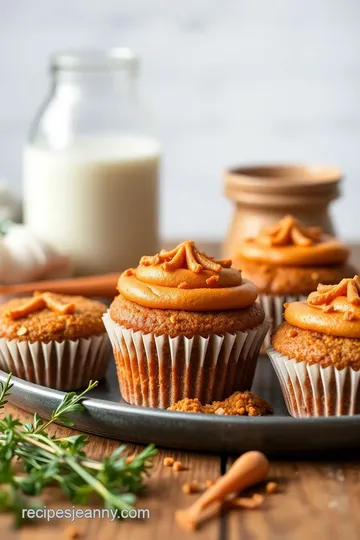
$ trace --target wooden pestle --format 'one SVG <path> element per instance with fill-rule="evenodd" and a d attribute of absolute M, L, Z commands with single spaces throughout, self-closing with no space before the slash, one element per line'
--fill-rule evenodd
<path fill-rule="evenodd" d="M 0 295 L 13 295 L 33 293 L 35 291 L 44 291 L 62 294 L 68 294 L 81 295 L 86 297 L 113 298 L 116 294 L 116 287 L 120 272 L 115 274 L 96 275 L 87 277 L 70 278 L 58 280 L 49 280 L 19 284 L 18 285 L 0 286 Z"/>
<path fill-rule="evenodd" d="M 267 477 L 269 469 L 269 463 L 265 455 L 260 452 L 255 451 L 251 451 L 244 454 L 237 459 L 228 471 L 216 481 L 214 485 L 209 488 L 189 507 L 185 509 L 179 510 L 175 513 L 176 520 L 181 527 L 186 530 L 192 530 L 196 529 L 201 518 L 202 511 L 212 504 L 218 502 L 223 502 L 226 497 L 232 493 L 241 491 L 253 485 L 262 481 Z"/>

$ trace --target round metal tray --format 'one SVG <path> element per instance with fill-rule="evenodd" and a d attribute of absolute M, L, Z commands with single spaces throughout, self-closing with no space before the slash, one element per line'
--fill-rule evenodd
<path fill-rule="evenodd" d="M 83 431 L 124 441 L 147 444 L 151 442 L 158 446 L 198 451 L 239 453 L 244 451 L 257 449 L 272 455 L 310 454 L 354 449 L 360 445 L 360 415 L 345 417 L 294 419 L 288 415 L 277 378 L 268 358 L 260 357 L 253 387 L 254 392 L 270 402 L 274 408 L 274 415 L 259 417 L 235 417 L 173 412 L 129 405 L 122 400 L 119 390 L 114 363 L 110 362 L 109 369 L 105 380 L 84 399 L 85 412 L 73 416 L 76 428 Z M 52 410 L 56 408 L 63 397 L 65 393 L 44 387 L 13 377 L 12 381 L 14 385 L 7 401 L 30 412 L 37 412 L 45 418 L 49 418 Z M 4 381 L 8 375 L 0 370 L 0 380 Z"/>

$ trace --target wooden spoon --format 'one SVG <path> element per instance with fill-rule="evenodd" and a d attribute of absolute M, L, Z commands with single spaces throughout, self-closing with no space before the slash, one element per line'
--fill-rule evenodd
<path fill-rule="evenodd" d="M 212 504 L 216 503 L 223 502 L 227 496 L 235 492 L 241 491 L 263 480 L 267 477 L 269 469 L 269 463 L 265 455 L 260 452 L 252 451 L 244 454 L 237 459 L 226 474 L 222 476 L 195 501 L 192 505 L 185 509 L 179 510 L 174 514 L 179 526 L 185 530 L 193 530 L 197 528 L 201 519 L 203 511 Z"/>
<path fill-rule="evenodd" d="M 120 273 L 113 274 L 97 275 L 86 277 L 71 278 L 58 280 L 50 280 L 5 286 L 0 286 L 0 295 L 15 295 L 29 293 L 36 291 L 44 291 L 62 294 L 70 294 L 81 295 L 87 297 L 112 298 L 116 295 L 116 287 Z"/>

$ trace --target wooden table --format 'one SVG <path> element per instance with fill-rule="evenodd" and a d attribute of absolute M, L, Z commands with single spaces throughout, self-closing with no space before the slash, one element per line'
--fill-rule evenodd
<path fill-rule="evenodd" d="M 42 521 L 15 531 L 11 526 L 11 517 L 6 515 L 0 516 L 1 539 L 41 540 L 69 538 L 70 530 L 74 525 L 84 539 L 140 540 L 181 540 L 185 538 L 201 540 L 346 540 L 358 539 L 360 535 L 360 460 L 354 459 L 328 462 L 325 451 L 323 461 L 312 462 L 290 461 L 272 461 L 271 475 L 279 484 L 279 493 L 266 496 L 264 505 L 256 510 L 232 510 L 207 523 L 195 533 L 184 533 L 177 525 L 174 519 L 175 510 L 190 504 L 198 495 L 185 495 L 182 490 L 183 483 L 193 480 L 203 483 L 207 480 L 215 480 L 231 464 L 233 457 L 225 455 L 208 455 L 160 449 L 155 459 L 152 474 L 148 482 L 148 493 L 138 501 L 138 508 L 150 509 L 150 518 L 145 520 L 129 520 L 119 521 L 78 519 L 72 525 L 68 520 Z M 95 459 L 101 457 L 118 447 L 120 442 L 89 435 L 88 454 Z M 49 508 L 71 508 L 59 491 L 49 489 L 45 496 L 44 502 Z M 186 466 L 186 470 L 176 473 L 163 465 L 163 458 L 171 455 Z M 26 419 L 28 414 L 7 405 L 7 411 Z M 56 427 L 55 432 L 61 436 L 76 433 L 66 428 Z M 128 444 L 128 454 L 132 454 L 141 448 Z M 359 253 L 356 249 L 356 261 L 360 261 Z"/>

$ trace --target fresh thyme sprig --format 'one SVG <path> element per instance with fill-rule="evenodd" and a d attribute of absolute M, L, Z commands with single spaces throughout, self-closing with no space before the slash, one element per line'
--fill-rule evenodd
<path fill-rule="evenodd" d="M 105 507 L 112 510 L 131 509 L 136 501 L 136 494 L 140 493 L 144 485 L 144 477 L 149 473 L 152 458 L 157 452 L 153 445 L 149 445 L 140 453 L 129 460 L 124 453 L 126 447 L 122 445 L 111 454 L 100 461 L 92 460 L 86 456 L 85 447 L 88 442 L 87 436 L 82 434 L 68 437 L 57 438 L 46 431 L 53 422 L 60 422 L 69 427 L 73 426 L 73 422 L 68 415 L 84 411 L 85 407 L 81 402 L 85 395 L 96 386 L 98 382 L 90 382 L 87 388 L 80 394 L 72 392 L 67 394 L 52 415 L 50 420 L 44 422 L 38 414 L 34 414 L 33 422 L 23 424 L 11 415 L 0 418 L 0 510 L 13 512 L 16 525 L 22 524 L 22 509 L 39 507 L 39 502 L 32 503 L 32 497 L 41 495 L 44 488 L 50 485 L 58 485 L 73 503 L 86 504 L 94 492 L 102 500 Z M 12 386 L 10 374 L 5 383 L 0 382 L 0 409 L 4 408 Z M 19 474 L 19 462 L 22 467 Z"/>

